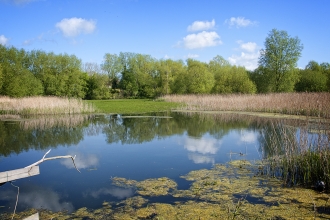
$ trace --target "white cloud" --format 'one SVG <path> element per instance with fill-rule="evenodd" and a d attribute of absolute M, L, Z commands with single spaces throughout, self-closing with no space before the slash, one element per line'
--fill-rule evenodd
<path fill-rule="evenodd" d="M 197 54 L 190 54 L 190 53 L 185 57 L 188 58 L 192 58 L 190 59 L 197 58 L 200 56 Z"/>
<path fill-rule="evenodd" d="M 192 32 L 197 31 L 207 30 L 212 29 L 215 25 L 215 21 L 213 18 L 213 20 L 209 22 L 210 21 L 196 21 L 192 23 L 192 24 L 188 26 L 187 30 Z"/>
<path fill-rule="evenodd" d="M 65 37 L 74 37 L 82 33 L 87 34 L 93 33 L 96 28 L 96 21 L 92 20 L 88 20 L 74 17 L 74 18 L 67 19 L 67 18 L 61 20 L 60 22 L 56 23 L 56 27 L 62 32 Z"/>
<path fill-rule="evenodd" d="M 228 60 L 232 65 L 243 66 L 247 69 L 249 70 L 253 70 L 257 68 L 258 67 L 258 63 L 259 53 L 255 53 L 251 54 L 242 52 L 241 53 L 239 56 L 235 55 L 232 55 L 232 56 L 228 58 Z"/>
<path fill-rule="evenodd" d="M 0 44 L 4 46 L 7 44 L 8 44 L 9 41 L 10 40 L 3 35 L 0 35 Z"/>
<path fill-rule="evenodd" d="M 248 42 L 246 43 L 242 43 L 240 46 L 240 48 L 247 51 L 248 52 L 255 52 L 255 51 L 257 48 L 257 44 L 253 42 Z"/>
<path fill-rule="evenodd" d="M 260 55 L 259 51 L 258 50 L 258 46 L 257 44 L 253 42 L 249 42 L 245 43 L 243 41 L 239 41 L 236 43 L 240 44 L 240 51 L 241 49 L 240 55 L 236 55 L 234 54 L 228 58 L 228 60 L 232 65 L 243 66 L 247 69 L 249 70 L 253 70 L 257 68 L 258 66 L 258 59 Z"/>
<path fill-rule="evenodd" d="M 210 32 L 202 31 L 204 32 L 199 32 L 201 33 L 187 35 L 187 36 L 183 38 L 183 43 L 185 48 L 190 49 L 194 49 L 208 47 L 216 46 L 222 44 L 222 40 L 221 42 L 220 37 L 216 32 Z"/>
<path fill-rule="evenodd" d="M 226 19 L 225 22 L 227 24 L 231 27 L 236 26 L 236 28 L 251 26 L 257 24 L 257 22 L 253 21 L 248 20 L 250 19 L 246 19 L 243 17 L 231 17 L 230 19 Z"/>

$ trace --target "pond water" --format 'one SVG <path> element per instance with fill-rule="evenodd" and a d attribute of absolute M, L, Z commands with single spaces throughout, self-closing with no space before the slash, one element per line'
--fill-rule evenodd
<path fill-rule="evenodd" d="M 267 148 L 266 144 L 267 137 L 271 137 L 271 129 L 267 130 L 265 126 L 273 119 L 263 119 L 251 116 L 225 114 L 209 115 L 170 112 L 172 113 L 157 113 L 140 116 L 118 115 L 106 115 L 59 117 L 55 118 L 47 117 L 41 117 L 34 119 L 0 121 L 0 172 L 22 168 L 40 160 L 49 149 L 52 149 L 46 157 L 65 155 L 76 155 L 75 163 L 81 174 L 75 169 L 71 159 L 60 159 L 43 162 L 40 166 L 40 174 L 32 177 L 17 180 L 12 183 L 20 188 L 19 201 L 17 207 L 18 212 L 31 208 L 73 212 L 82 207 L 93 209 L 100 208 L 105 201 L 114 204 L 128 198 L 136 196 L 137 192 L 134 188 L 118 186 L 113 184 L 113 178 L 120 177 L 129 180 L 141 181 L 146 179 L 166 177 L 176 182 L 178 190 L 185 190 L 191 186 L 191 182 L 181 177 L 194 170 L 210 169 L 217 164 L 224 164 L 230 161 L 238 160 L 257 161 L 271 153 Z M 0 187 L 0 212 L 13 212 L 16 200 L 17 190 L 12 184 L 6 183 Z M 173 204 L 178 201 L 185 201 L 184 197 L 165 196 L 148 197 L 149 202 L 159 202 Z M 292 134 L 295 139 L 296 130 Z M 291 126 L 289 121 L 287 127 Z"/>

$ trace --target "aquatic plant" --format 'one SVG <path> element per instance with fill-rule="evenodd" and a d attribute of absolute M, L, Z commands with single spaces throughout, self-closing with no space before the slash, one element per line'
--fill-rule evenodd
<path fill-rule="evenodd" d="M 329 122 L 320 119 L 317 123 L 309 121 L 305 121 L 305 125 L 296 128 L 284 125 L 283 122 L 273 122 L 264 128 L 262 146 L 266 160 L 269 166 L 268 172 L 270 175 L 282 178 L 284 183 L 289 186 L 296 185 L 302 185 L 309 188 L 317 188 L 317 183 L 321 181 L 325 183 L 323 187 L 329 189 L 330 179 L 330 131 Z M 273 130 L 273 132 L 266 132 L 267 129 Z"/>

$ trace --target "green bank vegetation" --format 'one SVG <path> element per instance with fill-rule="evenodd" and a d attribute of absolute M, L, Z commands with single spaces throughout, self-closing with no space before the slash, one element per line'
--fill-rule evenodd
<path fill-rule="evenodd" d="M 152 112 L 156 112 L 169 111 L 181 107 L 183 104 L 172 102 L 166 102 L 161 100 L 145 99 L 115 99 L 113 100 L 88 100 L 87 103 L 92 104 L 99 112 L 106 113 L 129 114 L 138 114 Z"/>

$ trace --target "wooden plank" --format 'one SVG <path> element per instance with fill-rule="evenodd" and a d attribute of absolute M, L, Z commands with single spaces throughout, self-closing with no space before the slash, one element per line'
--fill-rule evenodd
<path fill-rule="evenodd" d="M 39 213 L 37 213 L 35 214 L 23 219 L 24 220 L 39 220 Z"/>
<path fill-rule="evenodd" d="M 34 166 L 30 168 L 25 168 L 14 170 L 2 172 L 0 172 L 0 183 L 3 183 L 14 180 L 28 177 L 40 174 L 39 167 L 40 166 Z"/>

